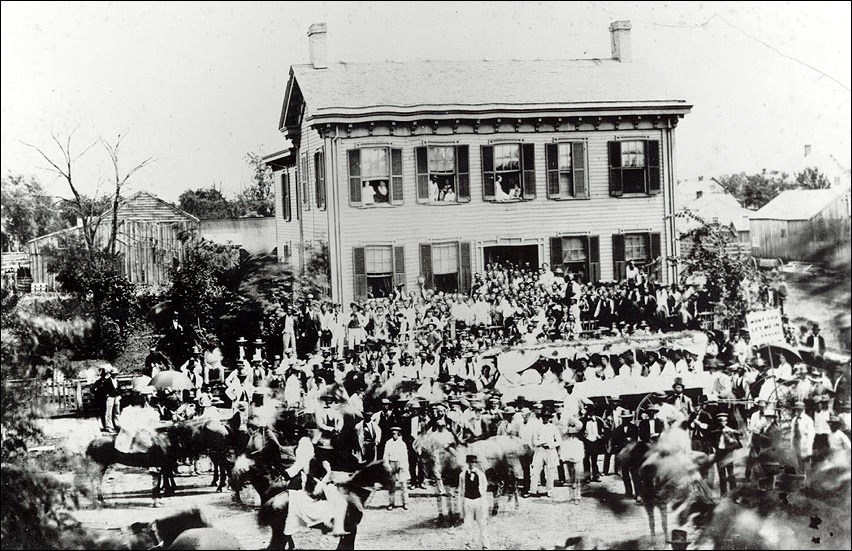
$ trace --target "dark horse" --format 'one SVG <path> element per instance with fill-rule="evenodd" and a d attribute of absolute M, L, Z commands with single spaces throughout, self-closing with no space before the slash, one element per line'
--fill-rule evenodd
<path fill-rule="evenodd" d="M 293 547 L 294 543 L 290 536 L 285 535 L 284 530 L 289 508 L 289 481 L 284 470 L 293 463 L 295 443 L 310 432 L 314 425 L 312 415 L 299 414 L 291 410 L 281 410 L 273 428 L 264 427 L 252 434 L 244 454 L 237 459 L 232 474 L 232 487 L 238 491 L 246 483 L 251 483 L 260 496 L 262 505 L 258 514 L 258 523 L 272 528 L 272 537 L 269 548 L 274 549 Z M 347 505 L 344 520 L 344 530 L 348 533 L 340 537 L 337 549 L 353 549 L 358 526 L 363 516 L 364 504 L 376 483 L 387 488 L 391 481 L 382 463 L 355 464 L 353 468 L 344 468 L 336 458 L 340 456 L 346 467 L 352 465 L 350 450 L 341 449 L 353 439 L 345 433 L 335 443 L 335 454 L 330 457 L 332 470 L 352 473 L 336 484 L 338 490 L 344 495 Z M 310 462 L 308 473 L 312 479 L 320 479 L 326 474 L 322 460 L 316 457 Z M 344 425 L 344 433 L 351 420 L 347 419 Z M 323 525 L 318 529 L 328 529 Z"/>
<path fill-rule="evenodd" d="M 160 495 L 161 487 L 163 495 L 172 495 L 176 488 L 173 478 L 173 474 L 179 460 L 203 453 L 209 455 L 219 473 L 228 473 L 228 455 L 231 450 L 242 451 L 247 441 L 247 433 L 239 431 L 239 414 L 235 414 L 232 418 L 224 422 L 214 419 L 199 418 L 180 422 L 157 429 L 151 444 L 145 452 L 124 453 L 115 449 L 115 435 L 103 436 L 95 439 L 89 445 L 85 454 L 100 466 L 97 482 L 97 493 L 99 501 L 103 502 L 102 481 L 107 469 L 114 464 L 158 469 L 157 482 L 152 491 L 152 497 L 156 499 Z M 219 478 L 217 492 L 221 492 L 225 484 L 226 477 L 222 474 Z"/>

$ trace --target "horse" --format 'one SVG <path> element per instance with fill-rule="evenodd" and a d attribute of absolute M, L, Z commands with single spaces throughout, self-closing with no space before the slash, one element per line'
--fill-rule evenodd
<path fill-rule="evenodd" d="M 156 548 L 190 550 L 213 549 L 217 550 L 240 549 L 240 543 L 231 535 L 212 527 L 202 511 L 196 508 L 177 512 L 167 517 L 161 518 L 149 523 L 137 522 L 132 524 L 119 535 L 102 537 L 94 541 L 91 548 L 100 549 L 152 549 Z"/>
<path fill-rule="evenodd" d="M 236 414 L 225 423 L 218 420 L 203 418 L 193 419 L 158 428 L 148 449 L 143 452 L 124 453 L 115 449 L 115 435 L 104 436 L 94 439 L 87 448 L 86 455 L 101 467 L 97 482 L 97 494 L 99 503 L 103 503 L 102 484 L 103 478 L 110 465 L 117 464 L 147 468 L 155 468 L 159 470 L 156 483 L 152 491 L 152 498 L 157 499 L 161 492 L 161 482 L 163 495 L 172 495 L 176 488 L 173 478 L 173 474 L 179 460 L 200 453 L 209 455 L 218 473 L 228 473 L 228 454 L 231 449 L 239 449 L 246 441 L 245 435 L 239 431 L 240 415 Z M 216 492 L 221 492 L 226 482 L 226 476 L 220 474 Z"/>

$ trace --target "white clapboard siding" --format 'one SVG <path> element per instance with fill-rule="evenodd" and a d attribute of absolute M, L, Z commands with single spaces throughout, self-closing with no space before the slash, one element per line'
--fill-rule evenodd
<path fill-rule="evenodd" d="M 665 162 L 664 130 L 650 129 L 576 132 L 506 132 L 482 134 L 466 133 L 439 135 L 342 137 L 339 143 L 336 181 L 340 189 L 340 225 L 343 284 L 342 302 L 346 303 L 353 297 L 352 248 L 372 244 L 391 244 L 405 247 L 405 268 L 407 287 L 412 290 L 420 272 L 418 244 L 434 240 L 467 240 L 473 242 L 473 270 L 481 270 L 483 260 L 479 244 L 501 238 L 523 238 L 526 243 L 541 242 L 539 262 L 549 262 L 550 249 L 549 238 L 561 233 L 600 235 L 600 273 L 603 280 L 613 279 L 612 234 L 634 231 L 661 233 L 664 255 L 667 245 L 664 217 L 664 195 L 671 188 Z M 347 150 L 359 147 L 367 147 L 372 143 L 390 144 L 403 150 L 404 203 L 398 206 L 352 207 L 348 201 Z M 415 147 L 431 144 L 469 144 L 471 202 L 449 205 L 424 205 L 416 202 Z M 515 203 L 495 203 L 482 201 L 481 145 L 489 145 L 492 140 L 516 141 L 535 144 L 535 167 L 537 195 L 534 200 Z M 653 196 L 612 198 L 609 192 L 608 142 L 616 137 L 661 140 L 661 194 Z M 545 144 L 556 138 L 567 140 L 586 140 L 590 197 L 586 200 L 558 201 L 548 200 L 546 191 Z"/>

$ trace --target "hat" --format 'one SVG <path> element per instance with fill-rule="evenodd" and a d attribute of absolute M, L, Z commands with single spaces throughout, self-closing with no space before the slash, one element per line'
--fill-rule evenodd
<path fill-rule="evenodd" d="M 773 408 L 769 409 L 768 409 L 764 412 L 764 416 L 773 416 L 771 417 L 777 416 L 777 413 L 775 409 Z"/>
<path fill-rule="evenodd" d="M 805 407 L 805 405 L 803 401 L 796 401 L 793 407 L 793 409 L 804 409 Z"/>
<path fill-rule="evenodd" d="M 679 549 L 686 549 L 687 545 L 690 543 L 687 539 L 687 533 L 685 530 L 677 529 L 673 529 L 671 535 L 671 542 L 672 549 L 678 550 Z"/>
<path fill-rule="evenodd" d="M 514 415 L 517 411 L 515 407 L 510 405 L 508 405 L 503 409 L 503 413 L 509 415 Z"/>
<path fill-rule="evenodd" d="M 727 419 L 730 417 L 729 413 L 725 411 L 720 411 L 716 413 L 715 417 L 718 419 L 723 419 L 721 418 Z"/>
<path fill-rule="evenodd" d="M 400 434 L 402 430 L 401 427 L 397 426 L 393 426 L 389 428 L 392 433 L 395 432 L 400 432 Z"/>
<path fill-rule="evenodd" d="M 675 377 L 672 387 L 673 389 L 677 386 L 685 387 L 682 377 Z"/>
<path fill-rule="evenodd" d="M 212 407 L 212 399 L 210 395 L 206 393 L 201 393 L 196 400 L 200 407 Z"/>
<path fill-rule="evenodd" d="M 765 405 L 767 404 L 767 400 L 766 400 L 763 398 L 759 398 L 755 400 L 755 404 L 758 405 L 762 404 Z"/>
<path fill-rule="evenodd" d="M 829 415 L 828 422 L 831 423 L 840 423 L 841 421 L 839 417 L 835 414 L 833 413 Z"/>
<path fill-rule="evenodd" d="M 470 463 L 471 462 L 477 462 L 478 460 L 478 456 L 474 454 L 467 454 L 466 457 L 466 462 Z"/>
<path fill-rule="evenodd" d="M 646 407 L 646 411 L 659 411 L 659 406 L 653 403 L 649 403 Z"/>
<path fill-rule="evenodd" d="M 625 410 L 620 413 L 620 417 L 622 418 L 626 418 L 633 417 L 633 412 L 632 412 L 628 410 Z"/>
<path fill-rule="evenodd" d="M 386 398 L 382 398 L 381 401 L 382 404 L 390 404 L 392 403 L 390 399 Z"/>

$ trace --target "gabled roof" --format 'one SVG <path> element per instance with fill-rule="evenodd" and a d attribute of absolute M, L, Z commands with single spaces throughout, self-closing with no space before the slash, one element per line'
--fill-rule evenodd
<path fill-rule="evenodd" d="M 642 63 L 623 63 L 613 60 L 580 60 L 438 61 L 359 63 L 334 63 L 323 69 L 314 69 L 310 64 L 292 65 L 280 124 L 281 128 L 293 125 L 301 114 L 301 96 L 305 101 L 309 120 L 333 116 L 343 117 L 371 113 L 407 115 L 429 112 L 471 114 L 521 109 L 542 111 L 588 110 L 654 108 L 685 113 L 691 108 L 671 87 L 677 82 L 661 68 Z"/>
<path fill-rule="evenodd" d="M 198 218 L 192 215 L 156 196 L 146 191 L 138 191 L 126 199 L 121 200 L 118 207 L 120 212 L 124 209 L 130 209 L 136 203 L 140 203 L 144 201 L 153 202 L 156 206 L 170 211 L 178 217 L 187 219 L 198 222 Z M 101 215 L 102 217 L 111 213 L 111 208 Z"/>
<path fill-rule="evenodd" d="M 724 226 L 732 226 L 736 232 L 750 231 L 750 218 L 754 211 L 743 208 L 732 195 L 721 193 L 712 193 L 693 200 L 683 206 L 683 210 L 689 210 L 702 218 L 708 223 L 715 221 Z M 689 231 L 699 224 L 693 220 L 686 217 L 683 222 L 678 223 L 680 231 Z"/>
<path fill-rule="evenodd" d="M 818 214 L 845 193 L 849 193 L 849 187 L 845 188 L 835 188 L 812 190 L 805 190 L 799 189 L 783 191 L 771 201 L 751 216 L 752 220 L 764 219 L 781 220 L 809 220 Z"/>

